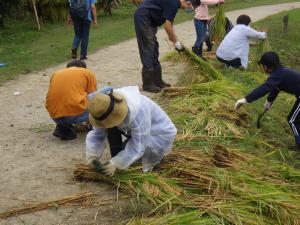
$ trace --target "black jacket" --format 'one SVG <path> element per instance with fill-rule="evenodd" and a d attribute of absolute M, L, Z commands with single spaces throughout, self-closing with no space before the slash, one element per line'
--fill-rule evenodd
<path fill-rule="evenodd" d="M 269 102 L 273 102 L 276 98 L 280 91 L 283 91 L 294 95 L 299 98 L 300 94 L 300 73 L 297 72 L 288 68 L 280 66 L 272 72 L 266 81 L 255 89 L 245 97 L 247 101 L 249 103 L 254 101 L 264 96 L 269 93 L 267 99 Z"/>

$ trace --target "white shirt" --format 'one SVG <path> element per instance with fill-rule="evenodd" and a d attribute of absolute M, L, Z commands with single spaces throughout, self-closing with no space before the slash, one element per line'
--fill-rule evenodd
<path fill-rule="evenodd" d="M 129 114 L 123 123 L 117 126 L 130 132 L 131 137 L 123 150 L 110 160 L 111 163 L 119 169 L 126 169 L 133 163 L 142 157 L 143 169 L 145 173 L 153 166 L 160 162 L 165 155 L 171 151 L 172 145 L 176 135 L 177 130 L 167 114 L 154 102 L 145 96 L 141 95 L 137 86 L 131 86 L 118 89 L 114 89 L 114 92 L 118 93 L 125 97 L 129 108 Z M 104 144 L 107 137 L 106 129 L 97 128 L 89 132 L 86 138 L 86 155 L 87 159 L 90 157 L 96 157 L 101 158 L 104 148 Z"/>
<path fill-rule="evenodd" d="M 218 57 L 223 59 L 227 61 L 230 61 L 234 59 L 239 58 L 241 59 L 241 63 L 244 68 L 247 68 L 248 64 L 249 50 L 249 38 L 254 38 L 265 39 L 266 37 L 266 33 L 264 32 L 258 32 L 250 27 L 248 26 L 239 24 L 239 25 L 234 26 L 234 27 L 225 37 L 218 48 L 216 54 Z"/>

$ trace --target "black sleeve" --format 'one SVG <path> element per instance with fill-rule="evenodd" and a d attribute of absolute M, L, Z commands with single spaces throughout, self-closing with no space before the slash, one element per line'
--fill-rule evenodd
<path fill-rule="evenodd" d="M 280 90 L 276 88 L 277 89 L 272 89 L 270 92 L 270 93 L 267 98 L 268 103 L 269 102 L 273 102 L 276 98 L 278 95 L 280 91 Z"/>
<path fill-rule="evenodd" d="M 163 15 L 166 20 L 173 22 L 174 19 L 180 6 L 180 1 L 175 0 L 171 0 L 169 1 L 163 1 L 164 3 L 163 10 L 164 8 L 163 13 Z"/>
<path fill-rule="evenodd" d="M 274 76 L 270 75 L 270 76 L 265 83 L 260 86 L 256 88 L 250 93 L 245 97 L 248 103 L 252 102 L 264 96 L 273 90 L 278 90 L 278 87 L 280 83 L 280 80 L 278 76 Z M 278 93 L 276 94 L 275 92 L 273 93 L 277 95 L 273 95 L 272 93 L 271 98 L 272 98 L 275 96 L 275 99 L 278 94 Z"/>

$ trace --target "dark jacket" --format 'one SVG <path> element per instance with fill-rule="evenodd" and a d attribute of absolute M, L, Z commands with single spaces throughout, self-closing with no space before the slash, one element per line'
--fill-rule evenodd
<path fill-rule="evenodd" d="M 254 101 L 264 96 L 269 93 L 267 99 L 269 102 L 273 102 L 276 98 L 280 91 L 284 91 L 284 92 L 292 94 L 299 98 L 300 94 L 300 73 L 297 72 L 288 68 L 281 66 L 272 71 L 267 80 L 263 84 L 259 86 L 250 93 L 245 97 L 247 101 L 249 103 Z"/>

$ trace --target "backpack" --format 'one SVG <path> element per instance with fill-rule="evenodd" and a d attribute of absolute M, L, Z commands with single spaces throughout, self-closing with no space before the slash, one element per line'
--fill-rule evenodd
<path fill-rule="evenodd" d="M 71 17 L 74 18 L 87 19 L 88 13 L 88 12 L 90 8 L 87 8 L 87 0 L 69 0 L 70 5 L 69 10 Z"/>

